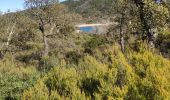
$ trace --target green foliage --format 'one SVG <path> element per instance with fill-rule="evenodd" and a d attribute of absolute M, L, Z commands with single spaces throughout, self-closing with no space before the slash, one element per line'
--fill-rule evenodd
<path fill-rule="evenodd" d="M 45 100 L 49 99 L 52 100 L 64 98 L 69 100 L 69 98 L 71 98 L 75 100 L 82 99 L 83 99 L 84 96 L 84 100 L 85 100 L 85 96 L 78 87 L 77 84 L 78 80 L 78 74 L 77 74 L 75 69 L 71 68 L 65 69 L 67 68 L 58 67 L 54 69 L 49 73 L 49 74 L 37 83 L 37 85 L 34 85 L 36 86 L 29 89 L 29 90 L 24 92 L 22 99 L 24 100 L 28 99 L 32 100 L 37 99 Z"/>
<path fill-rule="evenodd" d="M 27 88 L 31 86 L 35 83 L 39 76 L 35 67 L 31 66 L 25 66 L 21 63 L 17 62 L 14 58 L 11 58 L 11 55 L 7 55 L 4 60 L 0 61 L 0 92 L 0 99 L 20 99 L 20 97 L 23 91 Z"/>
<path fill-rule="evenodd" d="M 148 0 L 85 0 L 74 1 L 70 0 L 64 4 L 69 5 L 68 9 L 65 5 L 57 3 L 53 3 L 54 0 L 43 0 L 39 5 L 35 5 L 40 8 L 34 8 L 31 2 L 37 1 L 27 0 L 28 2 L 27 8 L 32 8 L 21 12 L 13 13 L 9 13 L 4 15 L 0 15 L 0 52 L 0 99 L 5 99 L 9 100 L 13 99 L 32 100 L 102 100 L 170 100 L 170 60 L 165 58 L 157 53 L 158 50 L 148 50 L 148 45 L 143 42 L 141 37 L 148 35 L 146 31 L 151 31 L 156 30 L 164 33 L 159 33 L 156 42 L 157 47 L 166 57 L 170 53 L 169 48 L 170 39 L 168 27 L 169 13 L 170 12 L 168 4 L 158 3 Z M 104 35 L 93 35 L 74 32 L 74 24 L 80 23 L 80 15 L 75 13 L 76 11 L 84 17 L 82 22 L 99 22 L 104 20 L 105 22 L 114 20 L 115 24 L 111 26 L 109 32 L 112 34 Z M 124 38 L 127 49 L 123 55 L 116 42 L 120 40 L 119 30 L 123 32 L 122 36 Z M 47 46 L 48 53 L 45 57 L 43 54 L 43 50 Z M 134 1 L 142 1 L 143 5 L 136 5 Z M 8 41 L 10 44 L 6 45 Z M 144 16 L 141 16 L 142 12 Z M 69 10 L 74 11 L 74 13 Z M 135 37 L 132 33 L 136 35 Z"/>
<path fill-rule="evenodd" d="M 109 40 L 104 36 L 100 35 L 102 36 L 98 35 L 94 35 L 94 37 L 93 35 L 91 39 L 90 37 L 90 40 L 83 44 L 84 48 L 85 48 L 85 52 L 91 54 L 92 54 L 92 51 L 96 48 L 101 46 L 104 45 L 112 44 L 113 41 Z"/>
<path fill-rule="evenodd" d="M 165 57 L 170 57 L 168 55 L 170 52 L 170 32 L 163 32 L 163 34 L 159 34 L 156 42 L 157 42 L 157 48 L 159 48 L 159 49 Z"/>
<path fill-rule="evenodd" d="M 157 99 L 162 100 L 169 99 L 169 88 L 170 86 L 168 82 L 170 78 L 169 75 L 169 69 L 170 63 L 168 59 L 163 58 L 159 55 L 156 55 L 150 52 L 146 51 L 142 53 L 134 53 L 132 57 L 131 62 L 132 65 L 136 75 L 137 75 L 137 82 L 134 86 L 133 84 L 132 90 L 131 88 L 130 91 L 134 91 L 133 94 L 129 93 L 129 97 L 131 97 L 127 99 L 132 99 L 157 100 Z"/>
<path fill-rule="evenodd" d="M 23 14 L 18 14 L 18 19 L 21 19 L 17 21 L 17 23 L 16 27 L 15 32 L 11 41 L 10 40 L 10 44 L 14 46 L 20 50 L 27 50 L 33 47 L 31 46 L 33 45 L 29 45 L 29 43 L 34 42 L 36 39 L 37 35 L 34 33 L 36 29 L 36 27 L 39 27 L 35 24 L 34 20 L 31 19 Z"/>
<path fill-rule="evenodd" d="M 80 52 L 76 51 L 70 51 L 72 52 L 68 52 L 66 55 L 66 61 L 68 61 L 68 63 L 72 63 L 77 64 L 79 63 L 79 61 L 83 56 Z"/>
<path fill-rule="evenodd" d="M 104 56 L 100 59 L 87 55 L 83 59 L 79 61 L 78 67 L 73 67 L 71 68 L 63 66 L 61 67 L 57 67 L 52 70 L 43 78 L 33 87 L 25 91 L 23 95 L 23 99 L 31 98 L 32 99 L 38 99 L 44 96 L 43 94 L 49 95 L 43 100 L 46 100 L 51 97 L 55 90 L 56 93 L 54 97 L 62 99 L 63 98 L 73 99 L 78 100 L 74 97 L 81 97 L 85 99 L 91 98 L 92 99 L 114 99 L 137 100 L 158 100 L 156 99 L 162 100 L 169 99 L 170 89 L 169 80 L 170 82 L 170 77 L 169 73 L 170 67 L 170 61 L 164 58 L 159 55 L 156 55 L 151 52 L 146 50 L 143 52 L 132 52 L 128 54 L 129 57 L 127 58 L 121 53 L 117 46 L 107 46 L 104 50 L 98 49 L 96 53 L 100 53 Z M 106 58 L 107 55 L 111 58 L 102 63 L 100 60 Z M 42 84 L 43 87 L 37 88 L 38 84 Z M 42 94 L 34 95 L 38 93 Z M 41 89 L 46 89 L 45 91 Z"/>
<path fill-rule="evenodd" d="M 38 70 L 42 71 L 40 72 L 45 72 L 45 73 L 52 69 L 53 67 L 59 65 L 59 59 L 54 56 L 48 56 L 50 57 L 45 57 L 41 58 L 38 64 L 40 64 L 38 66 Z"/>

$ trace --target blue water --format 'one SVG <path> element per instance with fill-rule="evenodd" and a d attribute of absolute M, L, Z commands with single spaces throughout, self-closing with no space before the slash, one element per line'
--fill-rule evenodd
<path fill-rule="evenodd" d="M 89 33 L 94 31 L 95 29 L 95 27 L 89 26 L 84 26 L 86 27 L 82 27 L 78 28 L 83 32 L 85 32 Z"/>

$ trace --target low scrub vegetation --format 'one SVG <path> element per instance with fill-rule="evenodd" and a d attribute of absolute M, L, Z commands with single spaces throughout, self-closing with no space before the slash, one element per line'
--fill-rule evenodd
<path fill-rule="evenodd" d="M 170 2 L 163 0 L 158 1 L 156 0 L 67 0 L 59 4 L 58 0 L 25 0 L 25 10 L 12 13 L 11 11 L 0 16 L 0 96 L 0 100 L 170 100 L 170 34 L 169 24 L 170 22 Z M 108 30 L 105 34 L 76 33 L 75 25 L 82 23 L 100 23 L 102 22 L 109 23 Z"/>
<path fill-rule="evenodd" d="M 97 99 L 114 99 L 137 100 L 164 100 L 169 99 L 170 91 L 170 84 L 169 86 L 170 76 L 169 74 L 170 70 L 170 61 L 162 56 L 154 54 L 150 51 L 146 50 L 141 52 L 131 52 L 125 57 L 118 48 L 117 46 L 107 46 L 103 49 L 99 48 L 95 49 L 97 57 L 96 56 L 86 55 L 80 60 L 77 66 L 72 66 L 63 62 L 63 65 L 56 66 L 52 69 L 32 87 L 27 90 L 25 90 L 21 98 L 25 100 L 31 99 L 29 100 L 38 100 L 42 99 L 46 100 L 46 99 L 50 98 L 50 100 L 61 99 L 72 99 L 76 100 Z M 101 56 L 99 60 L 97 56 L 99 56 Z"/>

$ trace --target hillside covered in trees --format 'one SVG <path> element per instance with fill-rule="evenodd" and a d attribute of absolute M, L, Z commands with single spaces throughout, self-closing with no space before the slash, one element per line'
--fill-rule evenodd
<path fill-rule="evenodd" d="M 67 0 L 60 2 L 57 0 L 25 0 L 25 10 L 16 12 L 10 12 L 0 15 L 0 96 L 0 100 L 170 100 L 170 2 L 167 0 Z M 75 26 L 80 23 L 90 23 L 94 24 L 99 23 L 111 23 L 106 33 L 101 35 L 80 32 L 76 32 Z"/>

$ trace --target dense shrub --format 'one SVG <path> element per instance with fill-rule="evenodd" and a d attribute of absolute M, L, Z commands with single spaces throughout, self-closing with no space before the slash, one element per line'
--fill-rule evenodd
<path fill-rule="evenodd" d="M 70 51 L 72 52 L 68 52 L 66 55 L 66 58 L 67 62 L 71 63 L 78 64 L 80 59 L 83 57 L 83 53 L 81 53 L 77 51 Z"/>
<path fill-rule="evenodd" d="M 162 53 L 165 57 L 169 57 L 170 49 L 170 32 L 166 32 L 163 34 L 159 34 L 157 40 L 156 41 L 157 47 Z"/>
<path fill-rule="evenodd" d="M 27 88 L 31 86 L 35 83 L 39 76 L 39 74 L 36 70 L 35 67 L 31 66 L 26 66 L 21 63 L 17 62 L 13 57 L 11 59 L 11 55 L 7 55 L 4 57 L 6 58 L 1 61 L 0 62 L 0 93 L 0 99 L 5 99 L 10 100 L 20 99 L 20 97 L 23 91 Z"/>
<path fill-rule="evenodd" d="M 137 83 L 132 88 L 135 94 L 130 93 L 129 96 L 130 98 L 128 99 L 132 99 L 135 97 L 136 99 L 153 100 L 162 100 L 169 99 L 170 89 L 169 91 L 170 83 L 169 85 L 170 77 L 169 73 L 170 69 L 170 61 L 167 59 L 166 59 L 159 55 L 156 55 L 150 52 L 146 51 L 142 53 L 133 53 L 132 60 L 131 58 L 131 63 L 137 77 Z M 130 96 L 133 95 L 132 97 Z"/>
<path fill-rule="evenodd" d="M 108 44 L 112 42 L 106 38 L 107 37 L 100 35 L 102 36 L 97 35 L 93 35 L 95 36 L 91 36 L 93 37 L 88 41 L 85 43 L 84 44 L 85 52 L 90 53 L 92 53 L 92 50 L 102 45 Z"/>
<path fill-rule="evenodd" d="M 67 68 L 65 68 L 58 67 L 54 69 L 45 77 L 39 81 L 38 82 L 35 86 L 24 92 L 22 99 L 25 100 L 29 99 L 30 100 L 49 100 L 47 99 L 54 100 L 64 98 L 69 100 L 69 98 L 73 98 L 71 99 L 75 100 L 83 99 L 84 96 L 84 100 L 85 100 L 85 96 L 78 87 L 78 82 L 79 78 L 78 74 L 77 74 L 75 69 L 71 68 L 65 69 Z"/>
<path fill-rule="evenodd" d="M 170 60 L 166 59 L 159 55 L 154 54 L 150 51 L 134 52 L 129 53 L 127 58 L 120 51 L 116 45 L 112 47 L 108 46 L 104 49 L 97 49 L 98 52 L 102 59 L 100 59 L 96 56 L 93 57 L 88 55 L 81 59 L 76 67 L 70 67 L 72 68 L 61 66 L 63 67 L 56 67 L 52 70 L 34 86 L 25 91 L 23 95 L 23 99 L 38 99 L 42 98 L 46 100 L 50 98 L 82 100 L 87 99 L 114 99 L 137 100 L 162 100 L 169 99 L 170 91 L 170 83 L 169 85 L 170 77 L 169 73 L 170 71 Z M 109 56 L 110 59 L 105 60 L 104 62 L 99 62 L 106 57 L 104 56 Z"/>

